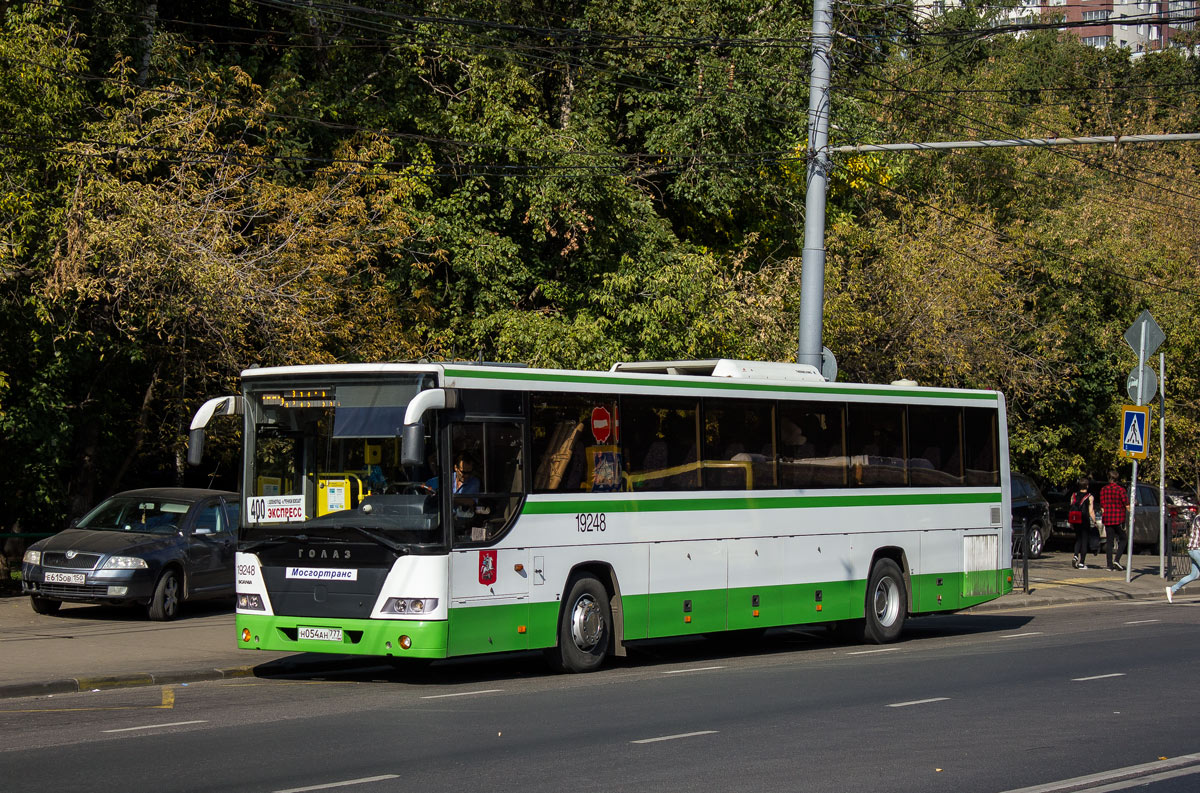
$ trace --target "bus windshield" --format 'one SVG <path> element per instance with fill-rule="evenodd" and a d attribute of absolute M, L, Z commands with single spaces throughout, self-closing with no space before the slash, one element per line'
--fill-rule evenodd
<path fill-rule="evenodd" d="M 408 403 L 423 389 L 433 385 L 430 375 L 411 374 L 367 381 L 359 379 L 247 383 L 245 392 L 248 417 L 243 491 L 246 495 L 245 523 L 251 530 L 248 539 L 265 534 L 354 530 L 384 544 L 443 544 L 439 501 L 429 483 L 438 475 L 436 439 L 432 416 L 426 416 L 426 464 L 401 465 L 400 435 Z"/>

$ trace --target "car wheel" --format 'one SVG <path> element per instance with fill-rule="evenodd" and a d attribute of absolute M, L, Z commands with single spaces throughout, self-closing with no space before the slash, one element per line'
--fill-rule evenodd
<path fill-rule="evenodd" d="M 160 621 L 172 620 L 177 617 L 182 596 L 182 587 L 178 573 L 172 569 L 167 569 L 159 580 L 148 608 L 148 614 L 151 620 Z"/>
<path fill-rule="evenodd" d="M 62 601 L 46 598 L 31 595 L 30 599 L 32 608 L 37 614 L 52 615 L 58 612 L 62 604 Z"/>
<path fill-rule="evenodd" d="M 1031 559 L 1040 558 L 1043 552 L 1045 544 L 1045 530 L 1039 525 L 1035 525 L 1029 528 L 1030 533 L 1029 540 L 1029 554 Z"/>

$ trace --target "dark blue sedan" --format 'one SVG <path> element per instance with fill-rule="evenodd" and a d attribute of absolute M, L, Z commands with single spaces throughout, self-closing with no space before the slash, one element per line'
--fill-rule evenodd
<path fill-rule="evenodd" d="M 122 492 L 105 500 L 67 530 L 32 544 L 23 557 L 22 584 L 36 613 L 55 614 L 63 602 L 78 602 L 138 605 L 146 607 L 151 620 L 174 620 L 184 600 L 233 596 L 236 541 L 240 503 L 238 493 L 203 489 L 152 488 Z"/>

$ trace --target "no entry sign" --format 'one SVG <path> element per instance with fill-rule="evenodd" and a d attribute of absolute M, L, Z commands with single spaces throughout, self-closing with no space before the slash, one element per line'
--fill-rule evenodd
<path fill-rule="evenodd" d="M 602 444 L 607 443 L 612 433 L 612 425 L 611 416 L 607 408 L 601 406 L 593 408 L 591 415 L 591 428 L 593 436 L 598 444 Z"/>

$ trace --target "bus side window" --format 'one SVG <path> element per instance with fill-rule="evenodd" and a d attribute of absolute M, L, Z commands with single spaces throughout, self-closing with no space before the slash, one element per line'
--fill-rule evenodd
<path fill-rule="evenodd" d="M 520 424 L 505 422 L 484 422 L 458 425 L 452 429 L 452 458 L 456 460 L 465 454 L 473 467 L 472 475 L 478 483 L 457 495 L 451 494 L 455 546 L 488 544 L 499 538 L 513 523 L 523 500 L 525 482 L 522 433 Z M 452 473 L 443 480 L 448 485 L 455 481 Z"/>
<path fill-rule="evenodd" d="M 847 461 L 845 455 L 845 405 L 840 403 L 780 401 L 779 406 L 779 469 L 780 485 L 789 488 L 814 488 L 845 487 L 847 483 Z"/>
<path fill-rule="evenodd" d="M 905 426 L 905 408 L 899 405 L 851 403 L 848 408 L 847 424 L 851 458 L 853 466 L 853 484 L 866 487 L 887 486 L 902 486 L 907 484 L 907 471 L 904 434 Z"/>
<path fill-rule="evenodd" d="M 963 484 L 963 474 L 961 469 L 962 425 L 962 409 L 957 407 L 934 405 L 914 405 L 908 407 L 909 468 L 910 484 L 917 486 L 954 486 Z"/>
<path fill-rule="evenodd" d="M 776 483 L 776 465 L 774 419 L 774 403 L 770 401 L 706 399 L 704 403 L 704 449 L 702 465 L 704 487 L 708 489 L 735 490 L 772 488 Z"/>
<path fill-rule="evenodd" d="M 699 457 L 700 433 L 698 400 L 676 397 L 623 397 L 620 404 L 621 440 L 621 456 L 627 469 L 626 474 L 633 490 L 692 490 L 699 489 L 701 464 Z"/>
<path fill-rule="evenodd" d="M 998 446 L 997 415 L 996 411 L 983 408 L 964 408 L 964 432 L 967 467 L 965 473 L 965 485 L 998 485 L 1000 481 L 998 456 L 999 452 Z"/>

